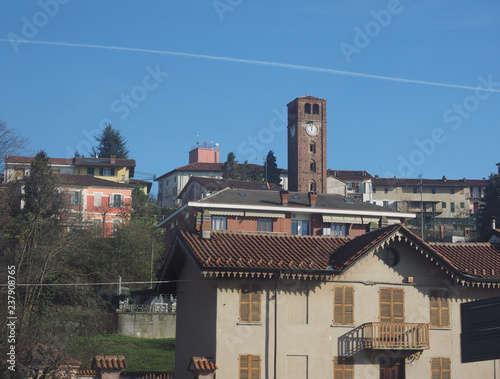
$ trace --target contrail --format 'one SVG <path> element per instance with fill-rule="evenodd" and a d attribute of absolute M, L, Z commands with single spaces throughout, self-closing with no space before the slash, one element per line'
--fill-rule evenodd
<path fill-rule="evenodd" d="M 361 73 L 339 70 L 309 66 L 289 64 L 276 62 L 255 60 L 199 54 L 169 51 L 115 46 L 99 45 L 44 41 L 16 40 L 16 42 L 30 44 L 60 46 L 86 48 L 121 51 L 146 53 L 175 56 L 238 63 L 285 68 L 289 69 L 324 73 L 329 74 L 345 76 L 349 76 L 388 81 L 415 84 L 448 88 L 453 88 L 469 90 L 477 90 L 479 87 L 456 84 L 452 84 L 435 82 L 409 79 L 394 77 Z M 500 93 L 500 89 L 487 88 L 481 87 L 481 91 Z M 8 39 L 0 38 L 0 42 L 13 42 Z"/>

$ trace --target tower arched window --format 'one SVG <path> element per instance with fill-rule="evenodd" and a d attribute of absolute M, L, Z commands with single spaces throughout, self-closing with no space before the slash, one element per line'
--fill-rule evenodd
<path fill-rule="evenodd" d="M 312 192 L 316 192 L 316 183 L 317 182 L 313 181 L 309 183 L 309 191 Z"/>
<path fill-rule="evenodd" d="M 304 113 L 307 114 L 311 114 L 311 105 L 310 103 L 306 103 L 304 106 Z"/>
<path fill-rule="evenodd" d="M 319 104 L 313 104 L 313 114 L 319 114 Z"/>
<path fill-rule="evenodd" d="M 310 145 L 310 152 L 314 154 L 315 152 L 316 154 L 316 144 L 315 142 L 311 142 Z"/>
<path fill-rule="evenodd" d="M 316 163 L 313 159 L 310 163 L 310 171 L 312 172 L 316 172 Z"/>

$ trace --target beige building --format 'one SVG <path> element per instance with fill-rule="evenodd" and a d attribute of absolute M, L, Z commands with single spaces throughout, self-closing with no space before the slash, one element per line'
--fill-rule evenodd
<path fill-rule="evenodd" d="M 392 225 L 354 238 L 326 236 L 294 236 L 269 233 L 245 233 L 214 231 L 202 238 L 199 231 L 180 231 L 167 258 L 162 280 L 172 281 L 159 287 L 160 292 L 175 291 L 178 301 L 176 355 L 176 379 L 193 378 L 187 367 L 193 356 L 205 356 L 218 365 L 217 378 L 408 378 L 493 378 L 500 368 L 497 362 L 490 361 L 462 364 L 460 346 L 460 303 L 500 295 L 500 250 L 497 244 L 428 244 L 401 225 Z"/>
<path fill-rule="evenodd" d="M 439 218 L 467 218 L 476 216 L 487 183 L 487 179 L 479 180 L 472 180 L 468 179 L 452 180 L 446 178 L 438 179 L 422 179 L 380 178 L 376 176 L 372 179 L 373 201 L 378 205 L 385 206 L 395 210 L 400 210 L 420 214 L 421 210 L 427 215 Z"/>

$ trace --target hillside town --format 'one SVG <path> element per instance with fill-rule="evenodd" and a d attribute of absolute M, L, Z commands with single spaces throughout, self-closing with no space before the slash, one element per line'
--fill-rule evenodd
<path fill-rule="evenodd" d="M 7 336 L 29 335 L 38 339 L 16 345 L 0 362 L 5 374 L 14 361 L 25 368 L 27 377 L 87 379 L 110 378 L 376 378 L 493 378 L 500 369 L 493 333 L 471 336 L 471 345 L 464 345 L 464 304 L 492 300 L 500 296 L 500 230 L 496 226 L 496 205 L 489 202 L 490 191 L 499 191 L 500 163 L 491 162 L 493 174 L 485 173 L 476 178 L 415 178 L 383 177 L 347 167 L 327 168 L 327 100 L 305 94 L 287 103 L 287 151 L 287 167 L 278 168 L 272 149 L 263 165 L 239 163 L 232 152 L 224 163 L 219 146 L 203 143 L 186 152 L 186 166 L 168 167 L 152 181 L 135 179 L 136 161 L 125 154 L 108 153 L 68 158 L 48 157 L 44 151 L 32 156 L 6 155 L 0 192 L 3 262 L 27 283 L 37 283 L 36 287 L 17 286 L 9 295 L 16 298 L 16 327 Z M 86 363 L 74 357 L 78 350 L 42 338 L 51 327 L 46 320 L 52 317 L 56 330 L 58 317 L 66 317 L 67 333 L 84 336 L 82 320 L 62 315 L 71 309 L 93 323 L 92 331 L 113 332 L 133 338 L 175 339 L 174 359 L 171 369 L 127 370 L 128 356 L 111 351 L 89 350 Z M 112 125 L 108 125 L 96 142 L 121 135 Z M 39 318 L 46 329 L 27 331 Z M 492 319 L 488 327 L 496 333 L 498 320 Z M 86 296 L 77 293 L 78 286 L 88 288 Z M 62 283 L 75 285 L 75 290 L 56 286 Z M 68 261 L 57 251 L 68 252 Z"/>

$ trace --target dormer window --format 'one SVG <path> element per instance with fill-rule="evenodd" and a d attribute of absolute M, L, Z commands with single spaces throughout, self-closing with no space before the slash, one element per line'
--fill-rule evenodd
<path fill-rule="evenodd" d="M 304 113 L 307 114 L 311 114 L 311 105 L 310 103 L 306 103 L 304 106 Z"/>

